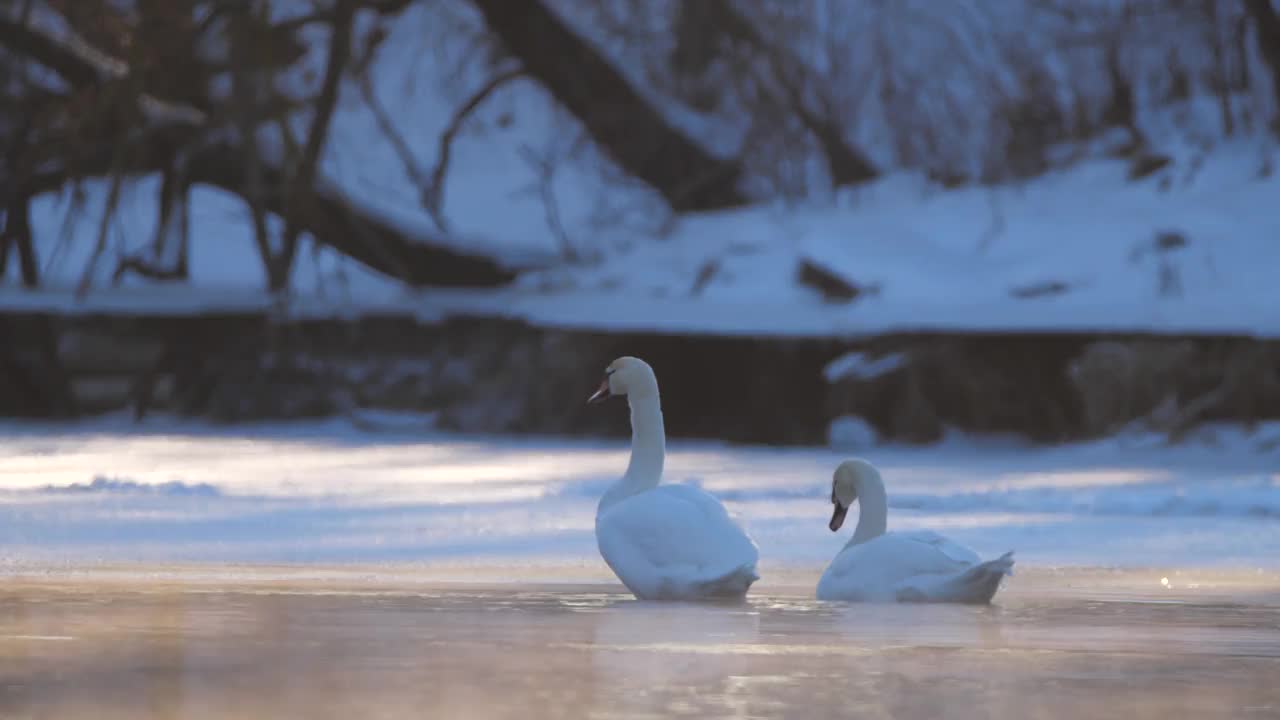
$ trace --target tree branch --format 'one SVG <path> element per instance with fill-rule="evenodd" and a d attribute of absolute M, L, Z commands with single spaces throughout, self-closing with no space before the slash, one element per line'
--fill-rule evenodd
<path fill-rule="evenodd" d="M 574 243 L 567 233 L 560 216 L 559 207 L 554 190 L 554 180 L 557 169 L 556 159 L 551 151 L 542 155 L 529 146 L 521 146 L 520 151 L 521 156 L 537 174 L 538 178 L 533 184 L 533 188 L 538 194 L 542 203 L 548 227 L 560 244 L 562 256 L 568 263 L 577 263 L 580 259 Z"/>
<path fill-rule="evenodd" d="M 313 24 L 325 24 L 332 25 L 336 23 L 341 12 L 338 8 L 319 10 L 309 14 L 284 20 L 274 25 L 275 29 L 294 31 Z M 415 0 L 361 0 L 355 3 L 355 10 L 371 10 L 382 16 L 395 15 L 407 9 Z"/>
<path fill-rule="evenodd" d="M 101 73 L 92 61 L 76 50 L 76 46 L 63 44 L 40 30 L 12 20 L 0 15 L 0 44 L 14 52 L 34 59 L 63 77 L 71 85 L 83 85 L 93 83 L 101 79 Z"/>
<path fill-rule="evenodd" d="M 1275 101 L 1280 102 L 1280 12 L 1275 9 L 1270 0 L 1245 0 L 1246 7 L 1253 20 L 1257 35 L 1258 47 L 1266 62 L 1272 78 Z"/>
<path fill-rule="evenodd" d="M 471 96 L 453 115 L 448 125 L 438 139 L 437 161 L 426 184 L 421 186 L 422 200 L 423 204 L 440 226 L 444 227 L 442 211 L 445 180 L 449 167 L 453 142 L 468 117 L 494 92 L 503 85 L 525 74 L 523 68 L 513 68 L 494 76 Z"/>
<path fill-rule="evenodd" d="M 19 267 L 22 285 L 27 288 L 36 288 L 39 284 L 39 271 L 36 259 L 30 223 L 30 198 L 16 193 L 10 199 L 4 215 L 5 223 L 0 235 L 0 283 L 5 273 L 10 252 L 16 250 L 19 257 Z"/>
<path fill-rule="evenodd" d="M 724 24 L 721 31 L 746 42 L 752 54 L 764 54 L 774 81 L 786 95 L 786 103 L 822 148 L 827 164 L 832 184 L 837 187 L 856 184 L 874 179 L 880 174 L 868 156 L 845 141 L 840 124 L 831 112 L 819 113 L 810 108 L 803 91 L 809 70 L 784 47 L 770 41 L 757 28 L 753 21 L 743 15 L 727 0 L 704 0 L 704 12 L 710 12 Z"/>
<path fill-rule="evenodd" d="M 106 248 L 106 243 L 111 221 L 117 209 L 123 180 L 123 173 L 117 172 L 112 175 L 106 201 L 104 205 L 95 244 L 91 255 L 86 265 L 76 290 L 76 298 L 83 298 L 87 293 L 91 285 L 100 259 Z"/>
<path fill-rule="evenodd" d="M 376 123 L 383 134 L 391 143 L 401 162 L 406 174 L 417 188 L 424 188 L 425 174 L 418 164 L 408 143 L 403 134 L 399 132 L 386 109 L 377 95 L 371 79 L 365 74 L 360 77 L 360 87 L 362 96 L 374 117 Z M 445 229 L 440 218 L 432 214 L 433 219 L 441 230 Z"/>
<path fill-rule="evenodd" d="M 327 140 L 328 132 L 339 92 L 344 67 L 350 55 L 352 29 L 356 7 L 354 0 L 337 0 L 331 40 L 329 45 L 325 74 L 320 95 L 301 159 L 297 175 L 302 187 L 310 188 L 313 183 L 320 154 Z"/>
<path fill-rule="evenodd" d="M 611 63 L 571 30 L 543 0 L 471 0 L 483 16 L 489 29 L 539 82 L 583 124 L 598 146 L 626 171 L 659 191 L 675 211 L 702 211 L 741 206 L 749 200 L 737 184 L 743 173 L 739 161 L 716 158 L 670 124 Z M 698 185 L 679 191 L 689 178 L 699 178 Z"/>
<path fill-rule="evenodd" d="M 269 282 L 273 291 L 283 290 L 287 285 L 302 229 L 295 217 L 293 206 L 303 201 L 313 188 L 320 154 L 326 143 L 333 113 L 337 100 L 344 68 L 350 56 L 352 28 L 357 7 L 355 0 L 338 0 L 335 9 L 322 88 L 302 154 L 287 197 L 284 216 L 286 224 L 282 247 L 269 268 Z"/>
<path fill-rule="evenodd" d="M 187 260 L 187 248 L 189 237 L 189 220 L 187 210 L 189 199 L 184 170 L 176 162 L 162 172 L 157 223 L 150 249 L 121 257 L 112 276 L 112 285 L 117 285 L 124 276 L 130 272 L 152 280 L 163 281 L 186 280 L 188 275 Z M 177 257 L 168 262 L 167 251 L 172 243 L 176 243 Z"/>

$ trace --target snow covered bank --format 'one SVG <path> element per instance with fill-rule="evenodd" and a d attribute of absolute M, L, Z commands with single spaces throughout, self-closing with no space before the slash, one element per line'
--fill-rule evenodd
<path fill-rule="evenodd" d="M 912 175 L 898 174 L 847 194 L 839 203 L 796 207 L 763 207 L 681 220 L 666 238 L 634 242 L 597 264 L 526 273 L 517 287 L 501 290 L 433 290 L 412 294 L 344 264 L 325 252 L 307 254 L 299 273 L 298 312 L 399 311 L 435 318 L 466 314 L 520 318 L 536 325 L 578 329 L 748 336 L 858 337 L 897 332 L 1040 332 L 1210 334 L 1280 337 L 1280 289 L 1269 270 L 1280 263 L 1280 216 L 1270 210 L 1280 178 L 1258 175 L 1259 148 L 1242 142 L 1204 156 L 1195 170 L 1176 164 L 1143 182 L 1127 182 L 1122 161 L 1096 160 L 1016 187 L 939 190 Z M 219 210 L 217 224 L 196 230 L 195 288 L 97 290 L 84 307 L 147 314 L 159 308 L 266 306 L 247 226 Z M 64 290 L 76 275 L 75 250 L 91 244 L 77 240 L 58 259 L 48 292 L 31 294 L 0 287 L 0 308 L 72 310 L 77 305 Z M 795 280 L 800 261 L 817 261 L 865 289 L 852 303 L 829 302 Z M 54 203 L 37 205 L 40 246 L 51 251 L 61 226 Z M 126 217 L 142 222 L 129 236 L 148 237 L 151 195 L 138 192 Z M 227 204 L 219 194 L 205 193 L 210 208 Z M 76 226 L 91 232 L 91 215 Z"/>
<path fill-rule="evenodd" d="M 544 288 L 544 296 L 508 294 L 507 305 L 537 322 L 573 326 L 667 329 L 708 333 L 855 336 L 910 331 L 1215 333 L 1275 336 L 1280 333 L 1280 289 L 1266 269 L 1280 261 L 1280 216 L 1270 210 L 1280 178 L 1258 175 L 1259 151 L 1255 145 L 1222 147 L 1194 169 L 1176 164 L 1162 175 L 1130 183 L 1122 161 L 1097 160 L 1014 187 L 941 190 L 910 174 L 899 174 L 850 192 L 834 206 L 769 207 L 683 220 L 665 241 L 640 245 L 597 268 L 540 273 L 525 279 L 526 285 Z M 797 264 L 806 259 L 822 263 L 864 290 L 852 303 L 830 303 L 796 282 Z M 605 298 L 613 298 L 606 312 L 599 312 Z M 591 302 L 570 303 L 575 294 Z"/>
<path fill-rule="evenodd" d="M 1275 139 L 1246 123 L 1224 122 L 1219 97 L 1197 85 L 1181 100 L 1143 96 L 1138 114 L 1153 172 L 1133 181 L 1133 158 L 1118 158 L 1120 146 L 1103 133 L 1068 147 L 1052 172 L 1016 185 L 947 189 L 882 157 L 883 177 L 872 183 L 836 193 L 701 216 L 672 217 L 653 190 L 626 179 L 543 87 L 526 76 L 502 84 L 458 127 L 452 127 L 459 107 L 498 70 L 482 60 L 487 43 L 484 17 L 466 3 L 414 4 L 385 28 L 365 89 L 354 79 L 345 82 L 322 161 L 323 184 L 412 238 L 439 237 L 442 244 L 497 257 L 507 265 L 540 268 L 572 255 L 582 263 L 528 272 L 517 287 L 497 292 L 433 291 L 414 294 L 331 251 L 305 243 L 294 276 L 298 310 L 319 313 L 392 308 L 435 318 L 464 313 L 521 318 L 536 325 L 612 332 L 637 331 L 719 335 L 848 338 L 896 332 L 1142 332 L 1280 337 L 1280 292 L 1270 276 L 1280 257 Z M 200 185 L 192 191 L 191 290 L 136 292 L 143 281 L 129 276 L 120 292 L 95 288 L 85 306 L 119 312 L 265 307 L 264 276 L 245 203 L 231 193 Z M 0 308 L 69 308 L 75 304 L 63 292 L 77 283 L 99 236 L 108 183 L 90 180 L 74 190 L 34 198 L 30 221 L 49 294 L 31 295 L 0 287 Z M 578 6 L 566 17 L 596 42 L 682 127 L 724 155 L 750 156 L 749 112 L 697 114 L 650 86 L 651 41 L 633 48 L 603 34 L 592 12 Z M 94 287 L 109 285 L 113 260 L 142 250 L 155 233 L 159 178 L 152 174 L 125 185 Z M 982 24 L 1025 38 L 1029 26 L 1057 63 L 1056 21 L 1024 8 Z M 803 263 L 819 266 L 861 291 L 853 302 L 829 302 L 796 278 Z M 926 118 L 858 111 L 882 130 L 858 140 L 876 155 L 889 149 L 891 137 Z M 325 33 L 306 34 L 312 53 L 282 80 L 301 96 L 315 90 Z M 434 217 L 424 205 L 424 176 L 441 160 L 440 137 L 453 129 L 450 159 Z M 1062 89 L 1105 88 L 1110 79 L 1089 62 L 1054 80 Z M 947 120 L 946 130 L 976 134 L 947 144 L 966 153 L 992 141 L 980 123 L 963 131 Z M 1132 41 L 1173 44 L 1185 52 L 1206 50 L 1199 31 Z M 846 16 L 841 35 L 871 31 L 879 20 Z M 1007 83 L 1014 75 L 991 55 L 978 66 Z M 1011 110 L 970 96 L 963 101 L 984 115 Z M 264 130 L 263 152 L 278 153 L 280 141 Z M 388 117 L 399 130 L 399 142 L 384 129 Z M 1156 77 L 1170 72 L 1162 52 Z M 1009 20 L 1033 16 L 1050 25 Z"/>

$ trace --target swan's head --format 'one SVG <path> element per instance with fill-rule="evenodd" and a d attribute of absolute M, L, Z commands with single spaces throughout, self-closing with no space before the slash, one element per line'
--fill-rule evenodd
<path fill-rule="evenodd" d="M 594 394 L 588 399 L 588 403 L 597 403 L 613 396 L 657 394 L 656 377 L 651 367 L 641 359 L 624 355 L 616 359 L 607 366 L 602 382 Z"/>
<path fill-rule="evenodd" d="M 849 509 L 858 496 L 859 488 L 868 482 L 880 482 L 879 472 L 872 464 L 864 460 L 856 458 L 842 462 L 836 469 L 833 475 L 831 500 L 834 508 L 829 527 L 832 532 L 839 530 Z"/>

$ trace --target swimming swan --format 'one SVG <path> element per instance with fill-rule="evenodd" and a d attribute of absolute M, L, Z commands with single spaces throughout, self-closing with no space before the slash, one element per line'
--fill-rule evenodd
<path fill-rule="evenodd" d="M 854 499 L 860 502 L 859 520 L 853 537 L 828 566 L 818 583 L 816 593 L 819 600 L 886 602 L 941 602 L 982 604 L 990 602 L 1005 575 L 1012 575 L 1013 553 L 1009 552 L 996 559 L 984 562 L 971 550 L 930 531 L 886 533 L 887 498 L 880 472 L 871 464 L 859 458 L 840 463 L 833 475 L 832 490 L 833 514 L 829 524 L 830 531 L 838 531 Z"/>
<path fill-rule="evenodd" d="M 614 396 L 626 396 L 631 411 L 632 441 L 630 461 L 623 476 L 607 490 L 597 505 L 596 534 L 600 555 L 624 584 L 639 600 L 692 600 L 716 598 L 741 598 L 759 577 L 756 571 L 758 548 L 715 497 L 693 486 L 677 484 L 660 485 L 665 459 L 665 436 L 657 381 L 651 366 L 636 357 L 620 357 L 608 365 L 603 382 L 587 402 L 596 403 Z"/>

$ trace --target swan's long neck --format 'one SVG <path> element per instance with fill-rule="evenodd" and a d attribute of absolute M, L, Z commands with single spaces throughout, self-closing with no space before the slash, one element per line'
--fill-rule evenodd
<path fill-rule="evenodd" d="M 859 519 L 853 536 L 848 545 L 856 545 L 870 540 L 884 534 L 887 528 L 887 497 L 883 482 L 877 477 L 870 476 L 862 478 L 858 485 Z"/>
<path fill-rule="evenodd" d="M 624 480 L 629 480 L 637 486 L 637 492 L 655 487 L 661 479 L 665 457 L 665 431 L 658 393 L 648 394 L 628 397 L 631 415 L 632 437 L 632 452 Z"/>
<path fill-rule="evenodd" d="M 656 389 L 651 392 L 628 394 L 628 400 L 631 415 L 632 443 L 630 460 L 625 473 L 606 493 L 598 508 L 602 510 L 607 506 L 625 498 L 656 487 L 661 480 L 665 458 L 665 433 L 659 396 Z"/>

